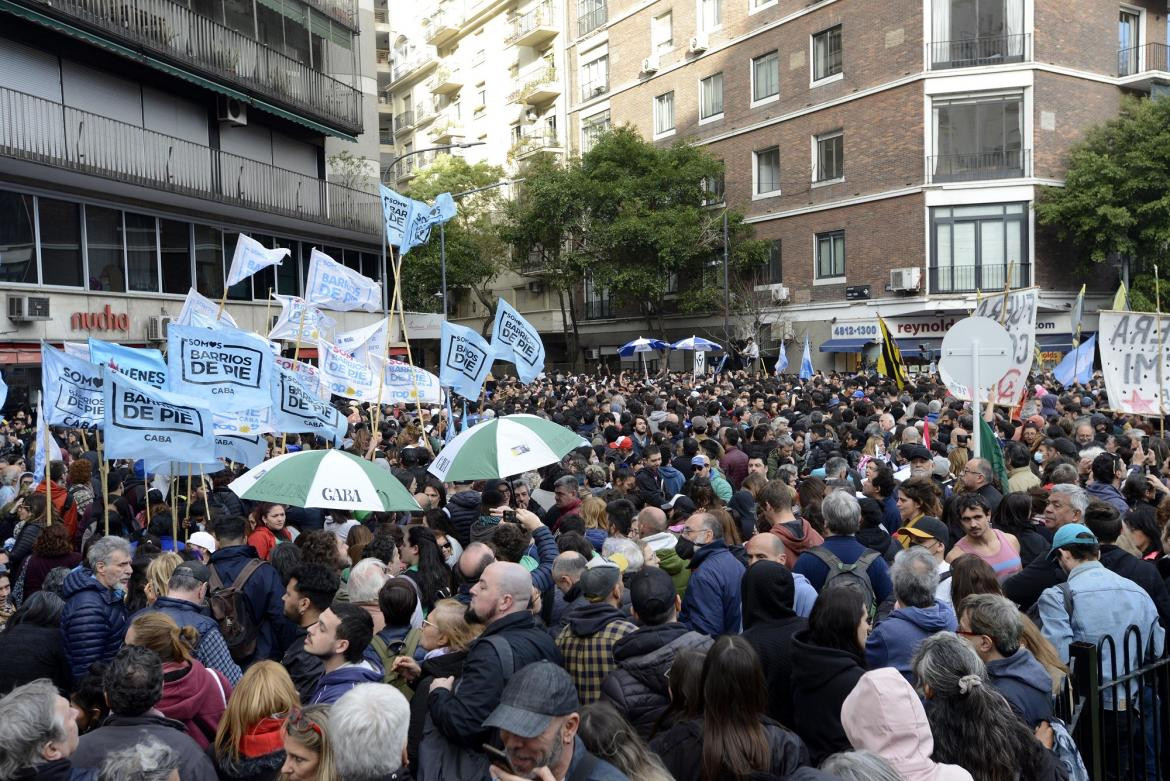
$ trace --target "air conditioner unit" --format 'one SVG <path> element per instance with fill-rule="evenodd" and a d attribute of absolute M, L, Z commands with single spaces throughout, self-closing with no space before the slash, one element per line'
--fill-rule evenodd
<path fill-rule="evenodd" d="M 527 286 L 529 293 L 534 294 L 541 294 L 544 290 L 544 285 L 542 281 L 530 281 Z"/>
<path fill-rule="evenodd" d="M 659 58 L 656 56 L 648 56 L 642 62 L 641 71 L 645 73 L 654 73 L 658 71 L 660 66 L 659 63 Z"/>
<path fill-rule="evenodd" d="M 173 319 L 170 315 L 158 315 L 149 317 L 147 329 L 147 341 L 163 342 L 167 340 L 169 326 Z"/>
<path fill-rule="evenodd" d="M 890 270 L 890 283 L 889 287 L 891 291 L 916 291 L 920 289 L 921 283 L 921 269 L 917 267 L 908 267 L 906 268 L 898 268 Z"/>
<path fill-rule="evenodd" d="M 700 53 L 706 51 L 709 46 L 708 34 L 700 33 L 690 39 L 689 48 L 689 53 Z"/>
<path fill-rule="evenodd" d="M 220 96 L 217 101 L 217 118 L 220 123 L 238 126 L 245 126 L 248 124 L 247 113 L 247 105 L 237 99 L 225 96 Z"/>
<path fill-rule="evenodd" d="M 9 295 L 8 300 L 8 318 L 15 322 L 22 322 L 45 321 L 50 320 L 50 299 L 46 297 L 17 295 Z"/>
<path fill-rule="evenodd" d="M 775 303 L 784 302 L 789 300 L 790 292 L 789 288 L 785 285 L 781 284 L 772 284 L 769 287 L 771 301 Z"/>
<path fill-rule="evenodd" d="M 600 349 L 595 347 L 585 348 L 584 352 L 586 360 L 595 360 L 600 359 L 601 355 Z"/>

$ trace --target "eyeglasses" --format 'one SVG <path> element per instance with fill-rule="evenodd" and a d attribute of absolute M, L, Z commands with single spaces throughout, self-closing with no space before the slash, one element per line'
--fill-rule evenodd
<path fill-rule="evenodd" d="M 306 717 L 303 710 L 299 708 L 294 708 L 289 711 L 286 723 L 298 731 L 303 732 L 307 730 L 311 730 L 317 733 L 320 737 L 324 737 L 321 727 L 310 719 Z"/>
<path fill-rule="evenodd" d="M 424 618 L 421 625 L 423 627 L 427 627 L 436 628 L 435 624 L 427 619 Z"/>

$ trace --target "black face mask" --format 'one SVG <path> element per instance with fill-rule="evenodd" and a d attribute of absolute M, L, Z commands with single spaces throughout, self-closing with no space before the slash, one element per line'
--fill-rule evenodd
<path fill-rule="evenodd" d="M 675 548 L 676 555 L 685 560 L 690 560 L 693 556 L 695 551 L 695 547 L 692 541 L 684 537 L 680 536 Z"/>

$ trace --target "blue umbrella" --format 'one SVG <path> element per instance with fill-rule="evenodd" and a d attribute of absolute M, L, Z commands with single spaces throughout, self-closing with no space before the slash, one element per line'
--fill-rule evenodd
<path fill-rule="evenodd" d="M 619 348 L 618 353 L 620 357 L 627 358 L 633 357 L 637 353 L 668 350 L 672 348 L 671 344 L 661 340 L 643 338 L 641 337 L 626 344 Z"/>
<path fill-rule="evenodd" d="M 721 345 L 700 337 L 693 336 L 674 343 L 671 347 L 676 350 L 715 351 L 723 351 Z"/>

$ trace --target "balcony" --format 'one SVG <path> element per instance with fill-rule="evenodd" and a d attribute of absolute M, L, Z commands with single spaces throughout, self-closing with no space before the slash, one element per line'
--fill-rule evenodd
<path fill-rule="evenodd" d="M 608 297 L 598 298 L 584 301 L 584 315 L 583 319 L 588 320 L 610 319 L 614 317 L 613 310 L 612 298 Z"/>
<path fill-rule="evenodd" d="M 929 156 L 928 161 L 928 181 L 933 184 L 1016 178 L 1029 175 L 1030 150 L 998 150 L 990 152 Z"/>
<path fill-rule="evenodd" d="M 564 151 L 562 143 L 556 133 L 551 131 L 536 131 L 523 134 L 510 150 L 514 158 L 518 160 L 527 158 L 539 152 L 560 153 Z"/>
<path fill-rule="evenodd" d="M 428 80 L 427 85 L 428 91 L 433 94 L 442 95 L 455 94 L 463 87 L 463 79 L 457 76 L 453 70 L 447 67 L 440 67 L 435 74 Z"/>
<path fill-rule="evenodd" d="M 157 190 L 371 234 L 378 233 L 381 210 L 378 195 L 348 188 L 306 175 L 56 103 L 21 92 L 0 87 L 0 155 Z"/>
<path fill-rule="evenodd" d="M 376 63 L 379 71 L 386 72 L 390 72 L 390 58 L 391 52 L 387 49 L 376 49 Z"/>
<path fill-rule="evenodd" d="M 558 81 L 556 68 L 552 66 L 546 66 L 527 75 L 522 74 L 517 81 L 517 87 L 509 97 L 509 102 L 536 106 L 552 100 L 561 95 L 561 87 Z"/>
<path fill-rule="evenodd" d="M 212 81 L 235 89 L 348 135 L 356 135 L 362 131 L 362 96 L 360 90 L 326 75 L 293 58 L 265 46 L 253 38 L 219 24 L 173 0 L 52 0 L 29 0 L 30 5 L 51 15 L 64 18 L 109 36 L 120 42 L 129 42 L 135 50 L 167 61 L 166 65 L 190 70 Z M 339 0 L 338 9 L 346 5 Z"/>
<path fill-rule="evenodd" d="M 581 95 L 580 99 L 582 103 L 587 102 L 593 99 L 601 96 L 609 92 L 608 80 L 604 79 L 599 81 L 594 81 L 581 84 Z"/>
<path fill-rule="evenodd" d="M 462 121 L 440 112 L 428 134 L 432 141 L 437 144 L 445 144 L 459 142 L 466 134 Z"/>
<path fill-rule="evenodd" d="M 512 30 L 505 40 L 506 45 L 537 47 L 555 38 L 559 32 L 553 5 L 549 3 L 543 3 L 527 13 L 514 20 Z"/>
<path fill-rule="evenodd" d="M 381 25 L 389 25 L 389 14 L 387 9 L 382 8 L 380 9 L 375 9 L 374 13 L 375 23 Z"/>
<path fill-rule="evenodd" d="M 415 51 L 403 58 L 396 54 L 392 57 L 390 83 L 394 84 L 401 81 L 434 65 L 437 61 L 433 52 L 425 49 Z"/>
<path fill-rule="evenodd" d="M 1166 44 L 1150 43 L 1142 46 L 1123 49 L 1118 52 L 1118 76 L 1125 80 L 1125 86 L 1148 91 L 1154 83 L 1166 84 L 1170 79 L 1170 64 L 1168 60 L 1170 49 Z"/>
<path fill-rule="evenodd" d="M 395 134 L 403 133 L 415 125 L 415 115 L 413 111 L 406 111 L 395 115 L 393 125 Z"/>
<path fill-rule="evenodd" d="M 379 143 L 383 145 L 394 145 L 394 132 L 392 128 L 379 128 Z"/>
<path fill-rule="evenodd" d="M 438 152 L 422 152 L 399 160 L 392 168 L 391 174 L 394 180 L 400 183 L 406 182 L 414 178 L 421 169 L 425 168 L 435 162 Z"/>
<path fill-rule="evenodd" d="M 1030 52 L 1030 34 L 1014 34 L 964 38 L 952 41 L 937 41 L 927 45 L 932 70 L 939 70 L 996 65 L 1023 62 L 1031 59 Z"/>
<path fill-rule="evenodd" d="M 607 4 L 602 2 L 592 9 L 583 14 L 578 17 L 578 37 L 582 37 L 601 27 L 607 23 Z"/>
<path fill-rule="evenodd" d="M 433 14 L 423 22 L 425 40 L 427 44 L 438 47 L 445 45 L 457 37 L 463 21 L 463 17 L 453 9 L 446 8 L 440 10 Z"/>
<path fill-rule="evenodd" d="M 1003 290 L 1010 267 L 1011 278 L 1010 285 L 1013 289 L 1029 286 L 1031 278 L 1031 264 L 1025 262 L 1006 264 L 983 264 L 956 266 L 932 266 L 928 268 L 929 288 L 931 293 L 975 293 L 981 291 Z"/>
<path fill-rule="evenodd" d="M 383 92 L 378 94 L 377 100 L 379 112 L 384 113 L 391 114 L 393 109 L 393 101 L 388 93 Z"/>
<path fill-rule="evenodd" d="M 539 275 L 544 272 L 544 264 L 543 253 L 538 249 L 533 249 L 527 256 L 520 260 L 517 270 L 520 274 L 528 276 Z"/>
<path fill-rule="evenodd" d="M 425 101 L 416 106 L 415 113 L 415 118 L 414 127 L 420 128 L 429 123 L 436 118 L 436 112 L 433 106 L 429 101 Z"/>

